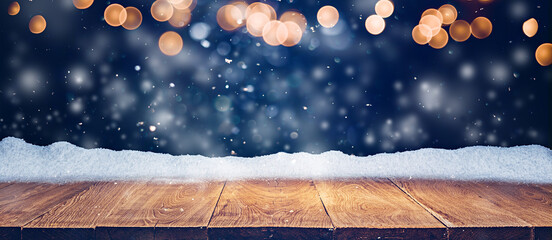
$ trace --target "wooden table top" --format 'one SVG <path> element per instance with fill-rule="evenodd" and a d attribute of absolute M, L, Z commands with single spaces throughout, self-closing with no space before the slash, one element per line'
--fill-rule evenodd
<path fill-rule="evenodd" d="M 552 239 L 552 184 L 519 184 L 515 183 L 432 180 L 371 179 L 293 180 L 272 179 L 217 182 L 176 183 L 158 182 L 87 182 L 64 184 L 38 183 L 0 183 L 0 239 L 219 239 Z"/>

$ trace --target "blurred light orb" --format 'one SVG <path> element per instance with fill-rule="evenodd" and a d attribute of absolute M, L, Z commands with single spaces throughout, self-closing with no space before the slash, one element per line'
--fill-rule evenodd
<path fill-rule="evenodd" d="M 392 2 L 388 0 L 380 0 L 376 3 L 375 8 L 375 10 L 376 14 L 383 18 L 386 18 L 391 16 L 394 10 L 394 6 Z"/>
<path fill-rule="evenodd" d="M 550 43 L 544 43 L 537 48 L 535 55 L 537 62 L 542 66 L 550 66 L 552 63 L 552 44 Z"/>
<path fill-rule="evenodd" d="M 190 29 L 190 37 L 195 40 L 198 41 L 207 38 L 210 33 L 211 29 L 210 25 L 207 25 L 209 24 L 203 22 L 199 22 L 192 25 L 192 26 Z"/>
<path fill-rule="evenodd" d="M 73 5 L 78 9 L 86 9 L 90 7 L 93 4 L 94 0 L 73 0 Z"/>
<path fill-rule="evenodd" d="M 436 9 L 430 8 L 423 12 L 421 17 L 423 18 L 424 17 L 430 15 L 432 15 L 438 18 L 440 24 L 439 25 L 442 25 L 443 23 L 443 15 Z M 442 26 L 438 26 L 440 27 Z"/>
<path fill-rule="evenodd" d="M 269 21 L 276 20 L 277 16 L 276 12 L 273 7 L 267 4 L 259 2 L 255 2 L 251 4 L 246 8 L 245 17 L 247 19 L 252 15 L 256 13 L 262 13 L 266 15 L 269 19 Z"/>
<path fill-rule="evenodd" d="M 446 4 L 442 6 L 437 10 L 441 13 L 443 20 L 443 24 L 445 25 L 449 25 L 453 23 L 457 18 L 457 10 L 454 6 L 449 4 Z"/>
<path fill-rule="evenodd" d="M 268 44 L 272 46 L 277 46 L 282 44 L 287 40 L 288 36 L 288 30 L 285 24 L 277 20 L 273 20 L 266 24 L 263 29 L 262 34 L 263 40 Z"/>
<path fill-rule="evenodd" d="M 419 23 L 420 25 L 424 25 L 428 26 L 431 30 L 432 36 L 434 36 L 438 34 L 441 28 L 442 24 L 442 22 L 437 16 L 433 15 L 426 15 L 422 17 Z"/>
<path fill-rule="evenodd" d="M 185 9 L 189 9 L 192 5 L 194 2 L 194 0 L 168 0 L 172 5 L 175 9 L 183 10 Z"/>
<path fill-rule="evenodd" d="M 471 34 L 471 28 L 469 23 L 463 20 L 458 20 L 454 22 L 450 26 L 449 30 L 451 38 L 457 42 L 463 42 L 469 39 L 469 38 Z"/>
<path fill-rule="evenodd" d="M 164 22 L 169 20 L 172 16 L 174 12 L 174 9 L 172 4 L 166 0 L 156 0 L 152 5 L 150 10 L 151 12 L 152 17 L 156 20 L 160 22 Z"/>
<path fill-rule="evenodd" d="M 46 26 L 46 21 L 44 17 L 40 15 L 35 15 L 37 16 L 32 17 L 29 23 L 29 27 L 30 31 L 34 34 L 39 34 L 43 32 L 45 30 Z"/>
<path fill-rule="evenodd" d="M 378 35 L 382 33 L 384 31 L 386 24 L 385 26 L 385 21 L 382 16 L 376 15 L 372 15 L 368 17 L 365 22 L 365 26 L 368 32 L 374 35 Z"/>
<path fill-rule="evenodd" d="M 538 31 L 538 23 L 536 19 L 532 18 L 523 23 L 522 29 L 526 36 L 531 37 L 535 36 Z"/>
<path fill-rule="evenodd" d="M 282 44 L 283 46 L 290 47 L 297 45 L 301 40 L 302 39 L 303 31 L 299 25 L 295 22 L 291 21 L 284 22 L 285 27 L 286 26 L 288 35 L 286 39 Z"/>
<path fill-rule="evenodd" d="M 327 5 L 319 9 L 319 10 L 317 14 L 317 19 L 321 26 L 325 27 L 326 28 L 330 28 L 334 27 L 337 23 L 339 19 L 339 13 L 337 9 L 335 7 Z"/>
<path fill-rule="evenodd" d="M 177 33 L 173 31 L 168 31 L 164 33 L 163 33 L 159 39 L 158 45 L 162 53 L 168 56 L 173 56 L 179 54 L 182 49 L 183 45 L 183 41 L 180 35 Z"/>
<path fill-rule="evenodd" d="M 191 17 L 191 11 L 188 9 L 177 9 L 175 8 L 171 17 L 168 21 L 170 25 L 177 28 L 181 28 L 186 26 L 190 23 Z"/>
<path fill-rule="evenodd" d="M 254 36 L 257 37 L 262 37 L 263 35 L 263 30 L 264 28 L 270 21 L 269 17 L 263 13 L 259 12 L 253 14 L 248 17 L 246 23 L 246 27 L 249 33 Z"/>
<path fill-rule="evenodd" d="M 492 24 L 490 20 L 484 17 L 477 17 L 477 18 L 473 20 L 470 26 L 471 26 L 471 31 L 473 36 L 479 39 L 483 39 L 489 37 L 492 31 Z"/>
<path fill-rule="evenodd" d="M 438 34 L 432 37 L 430 41 L 429 40 L 429 45 L 435 49 L 441 49 L 445 47 L 447 45 L 449 36 L 445 29 L 441 28 Z"/>
<path fill-rule="evenodd" d="M 8 14 L 12 16 L 17 15 L 20 11 L 20 6 L 18 2 L 16 1 L 12 2 L 8 7 Z"/>
<path fill-rule="evenodd" d="M 237 7 L 233 5 L 226 5 L 222 7 L 217 11 L 217 13 L 216 18 L 217 22 L 221 28 L 227 31 L 233 31 L 242 26 L 243 26 L 244 22 L 244 16 L 242 11 Z"/>
<path fill-rule="evenodd" d="M 134 7 L 127 7 L 124 12 L 123 10 L 120 15 L 120 22 L 122 22 L 122 25 L 125 29 L 130 30 L 134 30 L 138 28 L 141 25 L 142 21 L 142 15 L 139 9 L 138 9 Z"/>
<path fill-rule="evenodd" d="M 280 21 L 284 23 L 289 21 L 292 22 L 296 23 L 300 28 L 302 32 L 305 32 L 307 27 L 307 22 L 306 17 L 302 14 L 298 12 L 294 11 L 287 11 L 283 13 L 280 18 Z"/>
<path fill-rule="evenodd" d="M 104 18 L 107 24 L 111 26 L 116 27 L 121 26 L 124 21 L 126 21 L 127 13 L 126 15 L 126 10 L 122 5 L 118 4 L 111 4 L 105 9 L 104 14 Z"/>
<path fill-rule="evenodd" d="M 418 25 L 413 29 L 412 34 L 413 39 L 417 44 L 422 45 L 424 45 L 428 43 L 429 43 L 432 38 L 432 32 L 430 28 L 426 25 Z"/>

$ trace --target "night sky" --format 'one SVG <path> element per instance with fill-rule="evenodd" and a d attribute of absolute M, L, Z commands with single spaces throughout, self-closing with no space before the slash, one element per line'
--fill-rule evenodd
<path fill-rule="evenodd" d="M 58 141 L 67 141 L 86 148 L 126 149 L 178 154 L 257 156 L 280 152 L 319 152 L 338 150 L 348 154 L 361 155 L 426 148 L 456 148 L 475 145 L 509 146 L 535 144 L 550 146 L 551 131 L 552 67 L 541 67 L 535 59 L 535 51 L 540 44 L 552 42 L 552 8 L 550 0 L 496 0 L 486 4 L 478 1 L 394 0 L 395 12 L 386 21 L 386 29 L 379 35 L 370 35 L 364 26 L 365 19 L 374 13 L 375 0 L 316 1 L 312 0 L 267 1 L 279 15 L 293 8 L 306 16 L 309 25 L 300 43 L 295 47 L 269 46 L 261 38 L 253 37 L 243 28 L 230 32 L 221 29 L 216 20 L 217 10 L 230 1 L 198 1 L 189 26 L 177 29 L 168 23 L 154 20 L 150 12 L 152 0 L 112 1 L 96 1 L 89 9 L 77 10 L 70 0 L 20 0 L 21 10 L 15 17 L 7 14 L 8 5 L 13 1 L 1 1 L 0 48 L 0 138 L 15 136 L 33 144 L 46 145 Z M 463 43 L 449 39 L 448 46 L 439 50 L 416 44 L 410 35 L 425 9 L 441 7 L 446 2 L 458 8 L 458 18 L 469 22 L 480 16 L 490 19 L 493 25 L 492 35 L 484 39 L 471 38 Z M 142 25 L 135 30 L 109 26 L 103 19 L 104 10 L 111 3 L 137 7 L 143 15 Z M 166 56 L 159 50 L 158 39 L 166 31 L 178 32 L 185 44 L 177 56 Z M 318 9 L 329 4 L 338 9 L 340 16 L 338 24 L 329 30 L 320 26 L 316 17 Z M 47 21 L 46 31 L 33 35 L 28 28 L 31 17 L 40 13 Z M 531 18 L 536 18 L 540 26 L 537 35 L 529 39 L 522 31 L 522 23 Z"/>

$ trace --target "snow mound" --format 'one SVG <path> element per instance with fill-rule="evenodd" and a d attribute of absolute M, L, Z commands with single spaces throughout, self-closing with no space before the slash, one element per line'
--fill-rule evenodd
<path fill-rule="evenodd" d="M 228 180 L 259 178 L 315 178 L 319 179 L 330 178 L 382 177 L 470 180 L 487 180 L 544 183 L 552 183 L 552 150 L 536 145 L 506 148 L 477 146 L 453 150 L 427 149 L 389 154 L 380 154 L 364 157 L 350 156 L 334 150 L 320 154 L 296 153 L 292 154 L 280 153 L 253 158 L 225 157 L 212 158 L 188 155 L 176 156 L 148 152 L 128 151 L 116 151 L 104 149 L 84 149 L 66 142 L 58 142 L 45 147 L 28 144 L 24 140 L 8 137 L 0 141 L 0 181 L 30 181 L 53 182 L 133 180 L 178 180 L 183 181 Z"/>

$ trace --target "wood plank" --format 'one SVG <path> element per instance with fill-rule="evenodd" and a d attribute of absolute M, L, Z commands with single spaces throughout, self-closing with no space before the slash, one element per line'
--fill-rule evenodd
<path fill-rule="evenodd" d="M 336 179 L 332 180 L 315 181 L 316 187 L 331 219 L 335 228 L 335 239 L 447 239 L 446 227 L 440 222 L 387 179 Z"/>
<path fill-rule="evenodd" d="M 250 180 L 246 181 L 227 182 L 208 227 L 209 239 L 265 239 L 269 238 L 282 239 L 332 239 L 332 225 L 312 181 L 302 180 Z"/>
<path fill-rule="evenodd" d="M 78 194 L 63 204 L 59 204 L 43 215 L 23 227 L 22 239 L 94 239 L 94 230 L 97 220 L 105 217 L 122 198 L 127 193 L 133 191 L 135 183 L 126 183 L 96 183 L 88 189 Z"/>
<path fill-rule="evenodd" d="M 472 239 L 482 237 L 485 239 L 531 239 L 531 231 L 530 224 L 512 213 L 484 198 L 473 186 L 472 182 L 453 181 L 441 180 L 393 180 L 401 189 L 411 196 L 422 205 L 449 228 L 449 239 Z"/>

